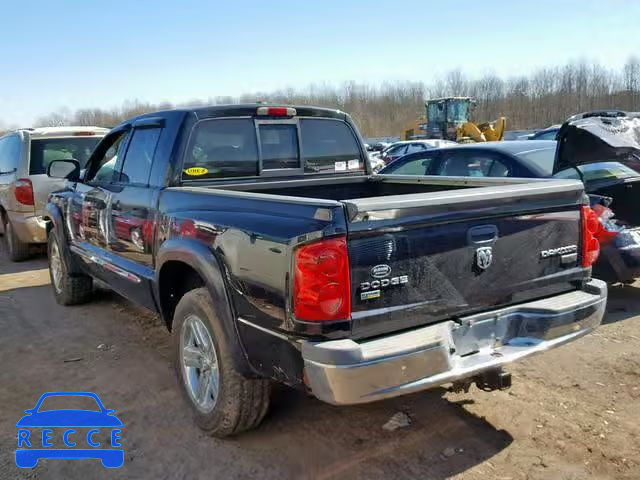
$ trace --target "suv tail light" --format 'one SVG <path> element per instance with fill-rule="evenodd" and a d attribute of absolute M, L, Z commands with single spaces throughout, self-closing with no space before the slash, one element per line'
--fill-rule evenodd
<path fill-rule="evenodd" d="M 294 294 L 293 305 L 296 319 L 306 321 L 331 321 L 348 319 L 351 314 L 351 300 L 349 262 L 346 237 L 337 237 L 316 242 L 299 247 L 294 254 L 294 281 L 293 290 Z"/>
<path fill-rule="evenodd" d="M 34 201 L 33 188 L 31 180 L 22 178 L 15 181 L 15 191 L 14 195 L 18 203 L 25 205 L 34 205 Z"/>
<path fill-rule="evenodd" d="M 582 206 L 582 267 L 590 267 L 597 259 L 600 252 L 600 245 L 596 236 L 601 227 L 600 221 L 596 213 L 589 206 Z"/>

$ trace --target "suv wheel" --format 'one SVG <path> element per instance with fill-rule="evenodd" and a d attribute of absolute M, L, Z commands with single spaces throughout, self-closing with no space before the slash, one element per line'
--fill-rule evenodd
<path fill-rule="evenodd" d="M 235 369 L 228 346 L 224 343 L 219 319 L 207 288 L 198 288 L 185 294 L 178 304 L 174 315 L 172 332 L 176 371 L 181 387 L 192 409 L 197 425 L 211 436 L 223 437 L 235 434 L 257 427 L 267 412 L 270 400 L 270 381 L 262 379 L 250 379 L 245 377 Z"/>
<path fill-rule="evenodd" d="M 11 223 L 8 219 L 4 225 L 4 241 L 8 255 L 11 261 L 17 262 L 29 258 L 30 254 L 30 244 L 23 242 L 17 237 Z"/>
<path fill-rule="evenodd" d="M 67 266 L 61 253 L 59 243 L 54 232 L 50 232 L 48 242 L 48 255 L 49 271 L 54 295 L 57 303 L 63 305 L 73 305 L 87 302 L 90 298 L 92 291 L 92 278 L 85 275 L 76 275 L 72 276 L 69 274 Z"/>

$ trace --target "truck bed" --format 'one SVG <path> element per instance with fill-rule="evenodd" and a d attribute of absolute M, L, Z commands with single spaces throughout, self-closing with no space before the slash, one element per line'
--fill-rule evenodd
<path fill-rule="evenodd" d="M 575 282 L 584 276 L 578 257 L 580 214 L 583 193 L 582 184 L 571 180 L 487 179 L 483 178 L 370 176 L 360 178 L 281 180 L 249 185 L 238 183 L 200 188 L 179 187 L 175 190 L 207 193 L 189 201 L 200 209 L 233 207 L 236 225 L 246 216 L 246 230 L 254 230 L 259 217 L 263 231 L 273 237 L 279 231 L 270 225 L 300 225 L 302 218 L 321 220 L 313 229 L 335 228 L 321 235 L 347 234 L 351 270 L 352 314 L 351 334 L 368 337 L 474 312 L 544 297 L 577 288 Z M 272 258 L 261 277 L 276 276 L 283 292 L 288 268 L 286 260 L 280 265 Z M 570 255 L 540 259 L 541 251 L 563 247 L 571 250 Z M 479 251 L 486 251 L 494 257 L 491 266 L 477 267 Z M 372 277 L 375 266 L 388 272 L 389 285 Z M 300 238 L 294 228 L 287 241 Z M 260 268 L 251 269 L 253 283 Z M 251 249 L 238 257 L 249 257 Z M 250 279 L 239 273 L 245 283 Z M 265 214 L 272 220 L 263 222 Z"/>
<path fill-rule="evenodd" d="M 265 194 L 321 199 L 338 201 L 362 198 L 384 197 L 410 194 L 440 192 L 440 191 L 511 184 L 529 183 L 529 179 L 509 179 L 427 176 L 422 177 L 389 175 L 374 175 L 368 176 L 333 178 L 312 178 L 293 180 L 282 180 L 264 181 L 260 183 L 227 183 L 223 185 L 211 185 L 210 188 L 216 188 Z"/>

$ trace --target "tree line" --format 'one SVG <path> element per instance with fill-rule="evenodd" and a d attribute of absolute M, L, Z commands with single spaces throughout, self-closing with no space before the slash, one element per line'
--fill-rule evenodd
<path fill-rule="evenodd" d="M 378 85 L 352 81 L 339 85 L 315 84 L 302 89 L 290 88 L 276 91 L 248 93 L 236 97 L 217 96 L 204 100 L 195 100 L 187 105 L 267 102 L 305 104 L 336 108 L 350 113 L 365 136 L 399 135 L 405 126 L 424 113 L 424 99 L 448 96 L 472 96 L 478 101 L 472 114 L 474 120 L 479 122 L 493 120 L 500 116 L 507 116 L 509 129 L 541 128 L 564 121 L 570 115 L 589 110 L 614 108 L 630 111 L 640 111 L 640 59 L 632 56 L 621 69 L 609 69 L 597 63 L 572 62 L 562 66 L 540 68 L 529 74 L 505 78 L 489 73 L 479 77 L 472 77 L 459 70 L 452 71 L 430 84 L 411 81 L 388 82 Z M 72 112 L 65 108 L 37 119 L 36 126 L 87 125 L 113 126 L 125 119 L 143 113 L 180 106 L 169 103 L 154 104 L 137 101 L 126 101 L 121 106 L 109 109 L 99 108 L 83 108 Z"/>

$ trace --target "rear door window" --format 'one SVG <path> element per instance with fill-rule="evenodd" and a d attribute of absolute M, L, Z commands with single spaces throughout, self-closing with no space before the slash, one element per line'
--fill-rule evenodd
<path fill-rule="evenodd" d="M 408 154 L 420 152 L 426 150 L 426 148 L 424 144 L 416 143 L 412 144 L 409 144 L 405 153 L 406 154 Z"/>
<path fill-rule="evenodd" d="M 80 164 L 81 168 L 85 168 L 87 162 L 90 156 L 101 137 L 94 136 L 88 137 L 53 138 L 49 139 L 31 139 L 31 147 L 29 169 L 30 174 L 45 174 L 49 164 L 55 160 L 63 160 L 76 159 Z"/>
<path fill-rule="evenodd" d="M 495 156 L 487 153 L 477 152 L 463 152 L 460 151 L 443 154 L 444 158 L 437 175 L 450 176 L 492 177 L 508 177 L 510 174 L 510 169 L 506 164 Z"/>
<path fill-rule="evenodd" d="M 536 150 L 533 150 L 517 153 L 516 156 L 524 159 L 534 164 L 546 174 L 551 176 L 555 160 L 555 147 L 552 148 L 548 148 Z"/>
<path fill-rule="evenodd" d="M 161 128 L 135 128 L 125 156 L 123 165 L 119 175 L 119 182 L 129 184 L 147 185 L 155 152 L 161 132 Z"/>

